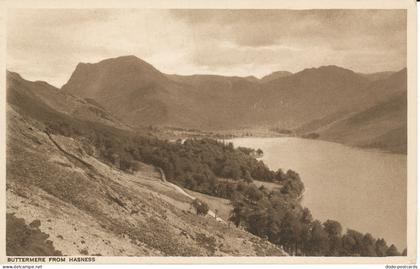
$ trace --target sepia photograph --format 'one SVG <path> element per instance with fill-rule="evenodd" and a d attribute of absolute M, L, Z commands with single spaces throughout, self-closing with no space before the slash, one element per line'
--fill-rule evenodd
<path fill-rule="evenodd" d="M 401 1 L 399 7 L 385 4 L 369 7 L 338 8 L 333 5 L 317 8 L 304 1 L 301 8 L 283 7 L 278 5 L 229 6 L 162 6 L 158 8 L 140 7 L 39 7 L 23 6 L 6 9 L 4 21 L 5 142 L 4 217 L 4 258 L 6 263 L 107 263 L 106 257 L 132 263 L 159 262 L 194 262 L 197 257 L 222 259 L 205 261 L 237 263 L 250 261 L 288 263 L 311 261 L 329 263 L 328 258 L 337 258 L 340 263 L 375 262 L 385 264 L 394 261 L 416 262 L 416 140 L 415 59 L 412 11 L 415 1 Z"/>

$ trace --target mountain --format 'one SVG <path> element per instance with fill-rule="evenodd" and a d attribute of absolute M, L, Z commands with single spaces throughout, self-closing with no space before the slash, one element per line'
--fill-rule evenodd
<path fill-rule="evenodd" d="M 122 123 L 92 99 L 86 99 L 75 96 L 60 90 L 45 82 L 41 81 L 34 82 L 23 79 L 19 74 L 13 72 L 7 71 L 7 102 L 22 114 L 27 115 L 36 115 L 47 119 L 53 115 L 58 111 L 66 116 L 78 119 L 99 123 L 124 129 L 129 127 Z"/>
<path fill-rule="evenodd" d="M 372 99 L 379 95 L 386 96 L 386 98 L 367 108 L 346 113 L 331 115 L 317 121 L 314 121 L 299 129 L 297 133 L 317 133 L 320 139 L 333 141 L 354 146 L 379 148 L 385 150 L 398 153 L 406 153 L 407 147 L 407 114 L 406 69 L 394 73 L 386 78 L 373 83 L 366 89 Z"/>
<path fill-rule="evenodd" d="M 171 163 L 164 148 L 172 148 L 167 141 L 161 144 L 154 134 L 142 135 L 137 127 L 147 124 L 221 130 L 258 126 L 281 127 L 292 129 L 300 136 L 315 132 L 320 138 L 354 146 L 379 148 L 400 153 L 406 152 L 407 102 L 406 68 L 385 78 L 373 81 L 350 70 L 335 66 L 305 69 L 297 73 L 263 82 L 249 78 L 208 75 L 177 76 L 162 73 L 149 64 L 133 56 L 127 56 L 106 60 L 93 64 L 79 64 L 66 85 L 60 90 L 44 82 L 31 82 L 12 72 L 7 72 L 7 216 L 6 243 L 8 255 L 32 255 L 181 256 L 280 256 L 287 255 L 283 250 L 267 241 L 226 223 L 233 206 L 228 200 L 184 190 L 181 186 L 166 181 L 165 173 L 159 167 L 175 165 L 190 172 L 187 161 L 181 158 Z M 200 216 L 190 207 L 196 196 L 206 203 L 211 211 L 206 215 Z M 139 157 L 144 155 L 156 158 L 157 168 Z M 137 169 L 123 169 L 123 161 L 127 161 Z M 195 170 L 208 172 L 200 166 Z M 179 151 L 180 155 L 192 151 Z"/>
<path fill-rule="evenodd" d="M 290 76 L 273 80 L 263 84 L 264 93 L 260 99 L 260 103 L 264 104 L 262 112 L 264 118 L 271 118 L 273 122 L 277 121 L 281 128 L 292 129 L 311 121 L 336 112 L 344 110 L 353 110 L 357 107 L 365 105 L 369 100 L 364 99 L 365 89 L 368 85 L 369 81 L 350 70 L 335 66 L 322 66 L 324 67 L 306 69 Z"/>
<path fill-rule="evenodd" d="M 263 82 L 267 82 L 280 78 L 289 76 L 294 74 L 288 71 L 277 71 L 275 72 L 274 72 L 261 78 L 260 81 Z"/>
<path fill-rule="evenodd" d="M 69 80 L 62 88 L 63 92 L 83 98 L 89 98 L 94 100 L 126 124 L 136 126 L 146 126 L 150 125 L 176 127 L 209 131 L 225 131 L 260 127 L 293 130 L 300 134 L 310 132 L 356 113 L 361 112 L 386 101 L 397 93 L 406 91 L 406 69 L 397 72 L 369 75 L 356 73 L 351 70 L 332 65 L 306 69 L 293 74 L 281 71 L 276 72 L 261 80 L 257 80 L 251 77 L 242 77 L 211 75 L 195 75 L 185 76 L 164 74 L 149 64 L 134 56 L 124 56 L 90 64 L 79 64 Z"/>
<path fill-rule="evenodd" d="M 367 79 L 349 70 L 333 66 L 309 69 L 295 74 L 262 83 L 240 77 L 229 77 L 213 75 L 196 75 L 188 76 L 166 75 L 158 71 L 152 66 L 133 56 L 127 56 L 105 60 L 95 64 L 79 64 L 68 82 L 62 87 L 63 91 L 85 98 L 92 98 L 126 123 L 136 125 L 161 125 L 210 130 L 221 130 L 243 128 L 255 126 L 283 125 L 281 127 L 294 127 L 350 104 L 347 99 L 353 99 L 352 104 L 358 104 L 364 89 L 369 83 Z"/>
<path fill-rule="evenodd" d="M 360 112 L 354 113 L 346 117 L 321 128 L 316 131 L 322 139 L 338 142 L 354 146 L 379 148 L 398 153 L 406 153 L 407 149 L 407 97 L 406 93 L 401 93 L 393 96 L 386 101 L 371 107 Z"/>
<path fill-rule="evenodd" d="M 189 76 L 176 76 L 166 75 L 158 71 L 152 66 L 133 56 L 126 56 L 113 59 L 109 59 L 95 64 L 79 64 L 68 82 L 61 88 L 65 92 L 85 98 L 91 98 L 95 100 L 126 123 L 136 125 L 161 125 L 205 129 L 218 129 L 241 126 L 240 115 L 246 107 L 246 101 L 242 102 L 236 98 L 239 93 L 245 97 L 259 87 L 257 83 L 250 82 L 248 79 L 236 77 L 226 77 L 205 75 Z M 234 119 L 238 119 L 237 123 L 233 125 Z"/>
<path fill-rule="evenodd" d="M 362 76 L 363 76 L 372 81 L 375 81 L 385 79 L 394 73 L 396 72 L 392 71 L 383 71 L 385 72 L 368 73 L 358 73 Z"/>

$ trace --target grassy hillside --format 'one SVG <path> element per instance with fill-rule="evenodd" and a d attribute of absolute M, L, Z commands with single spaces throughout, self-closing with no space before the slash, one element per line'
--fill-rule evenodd
<path fill-rule="evenodd" d="M 326 116 L 303 125 L 296 130 L 297 134 L 302 135 L 313 133 L 318 135 L 320 139 L 333 141 L 353 146 L 375 148 L 390 152 L 401 153 L 406 153 L 407 143 L 407 102 L 406 69 L 400 71 L 384 77 L 386 78 L 375 80 L 366 90 L 366 98 L 369 99 L 376 96 L 381 96 L 383 98 L 362 109 L 350 110 L 345 110 L 330 114 Z"/>
<path fill-rule="evenodd" d="M 34 113 L 40 117 L 43 112 L 45 117 L 54 114 L 56 110 L 60 111 L 67 116 L 82 120 L 98 122 L 109 126 L 113 126 L 124 129 L 129 127 L 121 123 L 121 122 L 92 99 L 84 99 L 64 92 L 52 86 L 45 82 L 40 81 L 36 82 L 28 81 L 22 78 L 19 74 L 7 71 L 7 99 L 8 103 L 15 105 L 24 109 L 23 113 Z"/>
<path fill-rule="evenodd" d="M 284 255 L 277 247 L 244 231 L 223 224 L 210 217 L 197 216 L 191 206 L 191 200 L 161 182 L 159 174 L 146 165 L 141 165 L 137 174 L 128 174 L 102 162 L 87 153 L 83 144 L 75 139 L 52 135 L 53 139 L 61 148 L 84 161 L 84 164 L 63 153 L 33 121 L 18 114 L 13 108 L 8 107 L 7 162 L 7 212 L 17 218 L 25 220 L 26 225 L 38 221 L 40 231 L 47 236 L 53 247 L 64 255 L 157 256 L 165 255 L 176 256 L 227 255 L 231 256 L 262 255 Z M 16 226 L 7 226 L 8 246 L 12 246 L 15 239 L 12 235 Z M 8 247 L 8 254 L 23 255 L 23 253 Z"/>
<path fill-rule="evenodd" d="M 355 113 L 322 127 L 315 131 L 319 134 L 321 139 L 339 142 L 355 146 L 377 148 L 388 151 L 399 153 L 406 153 L 407 147 L 407 98 L 405 93 L 393 96 L 388 100 L 379 104 L 357 113 Z"/>
<path fill-rule="evenodd" d="M 304 190 L 299 174 L 294 171 L 270 170 L 263 162 L 256 160 L 250 148 L 234 148 L 232 144 L 206 138 L 172 142 L 159 139 L 152 133 L 125 130 L 109 124 L 74 117 L 65 110 L 57 110 L 47 104 L 48 98 L 41 98 L 31 89 L 24 91 L 16 86 L 20 82 L 18 77 L 17 84 L 8 83 L 7 180 L 7 209 L 12 222 L 23 219 L 24 226 L 35 222 L 37 238 L 35 245 L 50 251 L 59 251 L 64 254 L 103 255 L 199 256 L 204 255 L 284 255 L 282 248 L 293 255 L 330 256 L 344 255 L 380 256 L 401 255 L 392 244 L 389 248 L 384 240 L 378 240 L 353 230 L 342 233 L 341 225 L 334 221 L 321 222 L 312 218 L 310 210 L 300 204 Z M 204 216 L 198 216 L 197 202 L 196 198 L 209 204 L 211 211 L 200 211 Z M 14 246 L 15 230 L 11 227 L 8 231 L 8 246 Z M 332 244 L 330 237 L 344 243 L 340 245 Z M 29 88 L 38 84 L 24 83 Z M 374 249 L 375 244 L 381 244 L 381 249 Z M 184 187 L 194 192 L 185 193 Z M 230 219 L 215 219 L 214 212 L 216 216 Z M 266 186 L 260 182 L 254 180 L 268 182 Z M 89 104 L 98 106 L 93 100 Z M 56 215 L 64 216 L 65 221 Z"/>
<path fill-rule="evenodd" d="M 62 103 L 64 107 L 62 111 L 54 110 L 55 103 L 51 96 L 39 96 L 38 91 L 38 83 L 27 82 L 17 76 L 9 76 L 8 89 L 7 133 L 7 208 L 8 218 L 7 237 L 8 255 L 23 255 L 29 253 L 39 255 L 56 251 L 64 255 L 150 256 L 220 256 L 273 255 L 280 256 L 286 254 L 272 244 L 238 228 L 219 222 L 213 217 L 196 215 L 191 199 L 176 190 L 169 184 L 161 181 L 161 176 L 154 167 L 136 161 L 136 172 L 128 172 L 100 157 L 100 150 L 82 136 L 88 130 L 119 137 L 123 142 L 128 131 L 117 127 L 117 125 L 103 123 L 99 120 L 90 121 L 83 117 L 78 118 L 66 112 L 67 107 L 71 107 L 74 99 Z M 16 235 L 18 229 L 29 229 L 31 223 L 36 223 L 39 230 L 31 230 L 34 234 L 34 242 L 26 244 L 25 249 L 16 246 L 20 239 Z M 50 133 L 52 128 L 58 128 L 65 136 Z M 93 102 L 89 102 L 89 106 L 98 106 Z"/>

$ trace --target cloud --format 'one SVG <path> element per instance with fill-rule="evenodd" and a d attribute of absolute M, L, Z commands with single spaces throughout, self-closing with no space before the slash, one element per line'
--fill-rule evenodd
<path fill-rule="evenodd" d="M 298 71 L 304 68 L 329 64 L 336 64 L 362 72 L 389 70 L 396 70 L 405 66 L 406 44 L 406 15 L 404 10 L 170 10 L 148 9 L 87 9 L 75 10 L 45 9 L 33 10 L 16 10 L 8 16 L 7 33 L 7 64 L 9 69 L 19 72 L 28 79 L 42 79 L 60 87 L 66 81 L 78 62 L 96 62 L 106 58 L 133 54 L 149 62 L 163 72 L 183 74 L 206 73 L 229 75 L 254 75 L 261 76 L 276 70 Z"/>
<path fill-rule="evenodd" d="M 395 70 L 405 66 L 406 44 L 406 14 L 404 10 L 172 10 L 171 14 L 176 18 L 184 21 L 189 24 L 194 34 L 200 38 L 205 44 L 192 53 L 192 59 L 198 65 L 206 66 L 210 70 L 229 66 L 235 69 L 242 64 L 253 64 L 255 68 L 254 74 L 261 75 L 265 66 L 298 72 L 302 68 L 330 64 L 342 65 L 363 72 L 387 70 Z"/>
<path fill-rule="evenodd" d="M 377 44 L 381 44 L 385 34 L 389 34 L 393 36 L 397 34 L 403 35 L 406 27 L 405 23 L 406 17 L 404 10 L 171 10 L 172 15 L 189 23 L 196 31 L 205 33 L 211 37 L 223 37 L 230 40 L 240 46 L 264 46 L 281 43 L 294 42 L 298 43 L 302 40 L 312 40 L 311 45 L 321 43 L 347 44 L 347 38 L 362 39 L 373 35 Z"/>

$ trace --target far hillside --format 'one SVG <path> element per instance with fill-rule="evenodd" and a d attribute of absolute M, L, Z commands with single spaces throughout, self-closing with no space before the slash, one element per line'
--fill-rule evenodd
<path fill-rule="evenodd" d="M 85 99 L 93 100 L 127 125 L 143 128 L 149 126 L 172 128 L 194 129 L 207 132 L 234 132 L 261 128 L 283 130 L 297 130 L 298 134 L 316 133 L 318 128 L 323 128 L 335 121 L 340 120 L 385 102 L 397 94 L 406 92 L 406 70 L 390 73 L 360 74 L 348 69 L 332 65 L 306 69 L 296 73 L 276 72 L 261 79 L 242 77 L 211 75 L 195 75 L 185 76 L 164 74 L 146 62 L 134 56 L 125 56 L 116 58 L 107 59 L 97 63 L 79 63 L 69 80 L 62 88 L 63 92 Z M 393 130 L 387 125 L 381 125 L 375 134 L 370 135 L 378 137 Z M 364 140 L 364 134 L 351 129 L 346 130 L 359 140 Z M 383 143 L 377 143 L 375 147 L 383 148 Z M 348 143 L 344 140 L 339 142 Z"/>
<path fill-rule="evenodd" d="M 387 98 L 368 108 L 351 112 L 333 114 L 317 121 L 314 121 L 298 129 L 298 133 L 303 134 L 313 133 L 317 135 L 318 139 L 322 139 L 342 143 L 349 145 L 356 146 L 381 149 L 387 151 L 398 153 L 407 153 L 407 104 L 406 81 L 406 71 L 405 69 L 391 75 L 384 79 L 376 81 L 370 85 L 369 89 L 372 93 L 388 95 Z"/>

